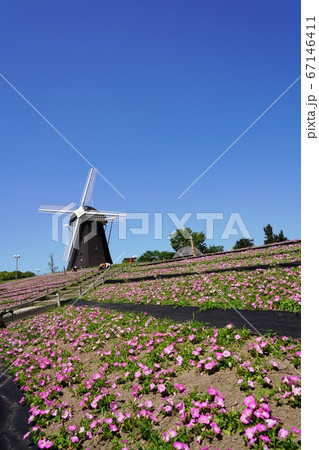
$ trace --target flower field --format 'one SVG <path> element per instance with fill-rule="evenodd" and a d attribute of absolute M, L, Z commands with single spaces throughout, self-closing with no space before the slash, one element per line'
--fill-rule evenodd
<path fill-rule="evenodd" d="M 113 275 L 111 271 L 117 271 L 117 266 L 110 270 L 110 276 L 113 278 L 134 278 L 158 275 L 163 275 L 189 272 L 191 271 L 202 272 L 211 270 L 226 269 L 237 267 L 251 266 L 264 264 L 275 265 L 294 262 L 300 262 L 301 258 L 301 242 L 292 242 L 289 244 L 258 248 L 253 248 L 235 252 L 224 252 L 220 254 L 214 254 L 189 260 L 184 259 L 173 261 L 154 264 L 145 264 L 129 265 L 120 273 Z"/>
<path fill-rule="evenodd" d="M 143 303 L 160 305 L 169 304 L 181 306 L 191 305 L 199 306 L 203 309 L 214 308 L 228 308 L 235 307 L 240 309 L 281 310 L 300 312 L 301 308 L 300 297 L 300 266 L 286 268 L 276 267 L 239 272 L 231 271 L 223 273 L 203 274 L 188 276 L 181 276 L 177 278 L 140 281 L 117 284 L 108 284 L 89 294 L 89 300 L 105 302 L 118 302 Z"/>
<path fill-rule="evenodd" d="M 0 311 L 15 306 L 43 295 L 48 291 L 49 292 L 53 291 L 57 288 L 70 285 L 83 277 L 85 273 L 91 272 L 93 269 L 82 269 L 82 270 L 75 272 L 58 273 L 54 274 L 38 276 L 7 282 L 0 285 Z"/>
<path fill-rule="evenodd" d="M 206 328 L 198 323 L 180 324 L 165 320 L 158 320 L 143 314 L 137 315 L 103 311 L 97 308 L 68 307 L 11 324 L 0 332 L 0 360 L 10 365 L 21 391 L 21 403 L 26 402 L 30 405 L 29 432 L 25 439 L 32 439 L 39 448 L 66 449 L 217 449 L 235 449 L 247 447 L 259 449 L 300 449 L 300 339 L 275 336 L 256 336 L 246 329 L 235 329 L 231 324 L 222 329 Z"/>

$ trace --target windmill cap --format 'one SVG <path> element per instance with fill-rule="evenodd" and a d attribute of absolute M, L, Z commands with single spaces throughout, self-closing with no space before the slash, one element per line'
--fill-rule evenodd
<path fill-rule="evenodd" d="M 83 206 L 83 209 L 86 211 L 93 211 L 100 212 L 97 209 L 90 206 Z M 70 225 L 74 222 L 77 217 L 78 216 L 74 213 L 73 213 L 70 218 L 69 223 Z M 105 221 L 106 222 L 107 222 L 106 218 Z M 103 214 L 102 212 L 101 215 Z M 89 220 L 88 218 L 87 220 Z M 84 215 L 83 216 L 84 218 Z M 102 220 L 101 221 L 102 223 Z"/>

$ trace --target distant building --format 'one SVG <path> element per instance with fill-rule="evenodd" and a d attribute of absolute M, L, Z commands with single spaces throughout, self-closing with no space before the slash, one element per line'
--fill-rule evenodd
<path fill-rule="evenodd" d="M 137 261 L 138 256 L 137 255 L 133 255 L 135 256 L 124 258 L 122 261 L 122 263 L 132 263 Z"/>
<path fill-rule="evenodd" d="M 204 254 L 195 247 L 194 248 L 194 252 L 192 246 L 186 246 L 180 249 L 174 254 L 173 259 L 178 258 L 182 258 L 193 257 L 195 252 L 195 256 L 201 256 Z"/>

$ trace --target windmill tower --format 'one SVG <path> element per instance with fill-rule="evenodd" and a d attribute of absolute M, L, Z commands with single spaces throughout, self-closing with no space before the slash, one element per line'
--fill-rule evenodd
<path fill-rule="evenodd" d="M 125 214 L 114 212 L 99 211 L 92 207 L 88 206 L 92 198 L 94 185 L 97 173 L 95 168 L 91 168 L 85 185 L 79 206 L 73 210 L 58 206 L 45 205 L 41 205 L 39 209 L 40 212 L 59 214 L 70 214 L 69 228 L 72 233 L 72 238 L 70 243 L 66 248 L 65 258 L 68 262 L 67 271 L 75 267 L 91 267 L 100 265 L 102 263 L 108 263 L 112 264 L 112 260 L 108 246 L 109 240 L 106 240 L 104 228 L 110 223 L 110 233 L 114 221 L 118 221 L 125 218 Z"/>

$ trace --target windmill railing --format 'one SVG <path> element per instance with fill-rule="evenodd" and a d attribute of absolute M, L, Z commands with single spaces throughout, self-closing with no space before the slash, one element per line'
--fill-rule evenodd
<path fill-rule="evenodd" d="M 121 268 L 116 271 L 112 271 L 109 277 L 105 277 L 105 272 L 96 280 L 94 280 L 92 284 L 92 288 L 94 289 L 99 286 L 108 283 L 108 281 L 113 279 L 113 277 L 121 273 L 123 273 L 123 269 Z M 108 270 L 110 269 L 109 267 L 104 270 Z"/>

